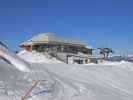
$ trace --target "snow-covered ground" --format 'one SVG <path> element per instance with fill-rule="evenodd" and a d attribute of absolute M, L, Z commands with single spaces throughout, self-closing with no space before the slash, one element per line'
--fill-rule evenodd
<path fill-rule="evenodd" d="M 30 65 L 25 61 L 23 60 L 15 54 L 7 49 L 7 48 L 2 45 L 0 45 L 0 57 L 7 61 L 9 61 L 7 62 L 12 64 L 20 70 L 23 71 L 29 71 L 28 67 L 25 67 Z"/>
<path fill-rule="evenodd" d="M 0 60 L 0 100 L 21 100 L 22 96 L 24 96 L 34 83 L 34 82 L 39 81 L 39 84 L 35 87 L 26 100 L 133 100 L 133 69 L 133 65 L 132 63 L 121 61 L 123 62 L 114 62 L 116 63 L 108 62 L 99 64 L 81 65 L 69 65 L 62 63 L 47 63 L 39 62 L 41 63 L 36 63 L 22 64 L 23 60 L 18 57 L 10 52 L 6 51 L 8 52 L 0 52 L 0 56 L 6 55 L 6 60 Z M 24 68 L 29 69 L 29 71 L 20 70 L 20 65 L 23 65 Z M 14 59 L 18 59 L 13 61 L 15 62 L 10 63 L 13 58 Z M 0 47 L 0 51 L 3 51 L 2 50 Z M 8 59 L 8 58 L 12 58 L 12 59 Z"/>
<path fill-rule="evenodd" d="M 40 63 L 64 63 L 54 57 L 51 56 L 45 53 L 45 54 L 34 52 L 36 51 L 31 52 L 25 51 L 27 50 L 23 50 L 21 51 L 17 54 L 20 58 L 21 58 L 27 61 L 28 62 L 35 63 L 33 62 Z"/>

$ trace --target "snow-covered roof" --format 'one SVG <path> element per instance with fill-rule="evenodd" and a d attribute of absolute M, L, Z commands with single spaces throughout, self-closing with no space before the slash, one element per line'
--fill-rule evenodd
<path fill-rule="evenodd" d="M 83 45 L 85 44 L 77 40 L 68 39 L 56 36 L 52 33 L 41 33 L 43 34 L 38 34 L 38 35 L 33 37 L 32 39 L 33 43 L 38 42 L 36 43 L 40 42 L 39 43 L 47 42 L 52 43 L 50 42 L 57 43 L 64 43 L 69 44 L 67 43 L 74 44 L 78 44 Z"/>
<path fill-rule="evenodd" d="M 24 42 L 20 45 L 24 44 L 22 45 L 29 45 L 33 43 L 33 44 L 38 43 L 54 43 L 57 44 L 55 43 L 59 44 L 57 43 L 62 44 L 70 44 L 77 45 L 86 46 L 86 44 L 78 40 L 70 39 L 59 37 L 55 35 L 53 34 L 55 33 L 43 33 L 39 34 L 35 36 L 34 36 L 29 40 L 25 42 Z"/>
<path fill-rule="evenodd" d="M 21 43 L 20 46 L 24 46 L 22 45 L 27 46 L 28 46 L 33 44 L 32 40 L 28 40 L 26 41 Z"/>

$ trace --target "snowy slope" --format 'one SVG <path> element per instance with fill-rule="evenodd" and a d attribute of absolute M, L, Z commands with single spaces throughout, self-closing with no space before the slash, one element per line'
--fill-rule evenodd
<path fill-rule="evenodd" d="M 34 63 L 43 63 L 41 62 L 46 63 L 62 63 L 62 62 L 53 57 L 49 56 L 48 54 L 44 54 L 35 52 L 29 52 L 25 50 L 21 51 L 17 54 L 20 58 L 21 58 L 29 62 Z"/>
<path fill-rule="evenodd" d="M 57 64 L 32 64 L 32 70 L 22 77 L 19 78 L 25 79 L 19 83 L 20 82 L 15 79 L 13 82 L 15 83 L 9 84 L 11 80 L 7 82 L 8 78 L 8 76 L 6 82 L 9 83 L 8 86 L 11 87 L 17 86 L 18 87 L 14 89 L 18 92 L 18 97 L 16 98 L 21 98 L 25 93 L 32 85 L 32 81 L 35 80 L 45 80 L 47 81 L 43 82 L 37 87 L 35 89 L 32 93 L 33 96 L 28 99 L 29 100 L 45 100 L 56 100 L 101 100 L 133 100 L 133 85 L 132 87 L 133 81 L 132 79 L 133 75 L 132 64 L 128 64 L 122 65 L 124 64 L 114 65 L 85 65 L 83 66 L 77 65 L 71 66 L 73 65 Z M 22 74 L 16 73 L 20 76 Z M 7 95 L 8 98 L 11 95 Z M 13 94 L 16 95 L 15 91 Z M 18 85 L 15 84 L 16 81 Z M 22 89 L 21 85 L 22 86 L 24 87 Z M 28 84 L 24 84 L 28 82 Z M 12 100 L 16 100 L 18 99 L 14 99 Z M 40 93 L 37 95 L 35 94 Z"/>
<path fill-rule="evenodd" d="M 29 64 L 23 60 L 15 54 L 2 45 L 0 43 L 0 57 L 6 60 L 19 69 L 19 70 L 27 72 L 28 70 L 29 72 L 29 67 L 28 69 Z"/>
<path fill-rule="evenodd" d="M 19 65 L 23 65 L 23 60 L 18 57 L 14 54 L 12 54 L 12 56 L 10 51 L 6 51 L 8 52 L 1 52 L 1 54 L 2 58 L 7 59 L 5 60 L 0 60 L 0 100 L 21 100 L 22 96 L 24 96 L 27 92 L 32 86 L 34 82 L 32 81 L 41 81 L 34 89 L 30 94 L 30 96 L 28 96 L 27 100 L 133 100 L 133 68 L 133 63 L 125 62 L 121 62 L 111 63 L 113 62 L 101 64 L 81 65 L 69 65 L 62 63 L 31 63 L 30 66 L 28 65 L 23 66 L 24 68 L 30 68 L 28 72 L 21 71 Z M 14 62 L 11 62 L 13 58 Z M 2 49 L 0 49 L 0 51 L 2 51 Z M 2 56 L 5 55 L 7 56 Z"/>
<path fill-rule="evenodd" d="M 117 65 L 92 65 L 82 66 L 76 65 L 78 66 L 57 64 L 56 65 L 40 65 L 40 70 L 41 68 L 41 66 L 44 66 L 44 70 L 48 70 L 51 75 L 54 79 L 60 83 L 60 84 L 58 92 L 60 92 L 55 95 L 58 96 L 54 98 L 57 100 L 66 100 L 101 100 L 132 100 L 133 98 L 133 85 L 132 87 L 133 81 L 132 79 L 133 75 L 133 70 L 132 68 L 133 64 L 129 63 L 130 64 L 126 63 L 125 65 L 121 64 Z"/>

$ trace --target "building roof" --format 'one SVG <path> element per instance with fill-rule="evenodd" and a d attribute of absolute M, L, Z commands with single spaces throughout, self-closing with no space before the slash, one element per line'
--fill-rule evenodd
<path fill-rule="evenodd" d="M 62 44 L 70 44 L 77 45 L 86 46 L 86 44 L 81 42 L 81 41 L 70 39 L 68 39 L 60 37 L 55 36 L 54 33 L 42 33 L 40 34 L 39 34 L 35 36 L 34 36 L 29 40 L 25 42 L 24 42 L 20 45 L 29 45 L 39 43 L 47 43 Z"/>
<path fill-rule="evenodd" d="M 64 43 L 69 44 L 67 43 L 74 44 L 79 44 L 84 45 L 84 44 L 77 40 L 68 39 L 56 36 L 52 33 L 41 33 L 43 34 L 38 34 L 38 35 L 33 37 L 32 39 L 33 43 L 37 43 L 35 42 L 40 43 L 38 42 L 43 43 L 47 42 L 52 43 Z"/>
<path fill-rule="evenodd" d="M 28 40 L 23 42 L 19 45 L 22 46 L 29 46 L 33 44 L 32 41 L 33 40 Z"/>

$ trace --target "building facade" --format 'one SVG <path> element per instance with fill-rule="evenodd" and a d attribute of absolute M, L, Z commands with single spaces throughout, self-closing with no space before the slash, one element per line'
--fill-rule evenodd
<path fill-rule="evenodd" d="M 21 44 L 20 45 L 21 48 L 23 48 L 28 51 L 33 51 L 42 52 L 40 53 L 46 52 L 53 56 L 58 57 L 58 55 L 64 54 L 63 55 L 67 57 L 63 59 L 65 59 L 66 60 L 68 61 L 63 61 L 67 63 L 68 63 L 69 59 L 69 57 L 75 56 L 72 58 L 78 59 L 85 58 L 92 55 L 92 50 L 94 50 L 90 47 L 87 47 L 86 44 L 85 44 L 81 42 L 76 40 L 72 40 L 64 38 L 58 37 L 54 35 L 51 33 L 41 33 L 43 34 L 39 34 L 33 37 L 29 40 L 24 42 Z M 59 57 L 59 59 L 63 58 L 64 57 Z M 80 60 L 79 61 L 80 63 Z"/>

